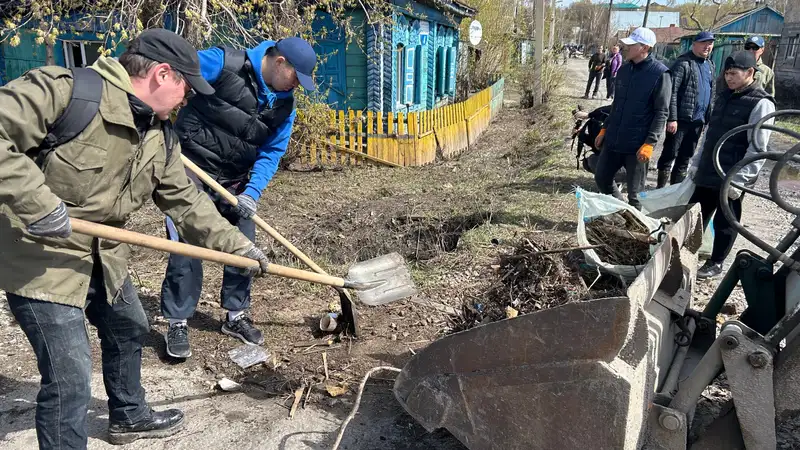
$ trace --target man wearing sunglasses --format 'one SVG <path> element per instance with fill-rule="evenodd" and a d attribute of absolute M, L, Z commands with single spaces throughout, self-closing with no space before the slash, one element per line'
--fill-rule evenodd
<path fill-rule="evenodd" d="M 276 41 L 265 41 L 254 48 L 243 50 L 216 47 L 198 52 L 203 78 L 214 87 L 215 93 L 207 95 L 200 93 L 179 111 L 176 127 L 184 155 L 191 160 L 237 197 L 239 206 L 233 207 L 197 179 L 197 186 L 212 198 L 219 212 L 249 238 L 255 241 L 255 224 L 250 218 L 255 214 L 259 198 L 276 171 L 289 142 L 295 117 L 293 90 L 300 85 L 308 92 L 316 89 L 312 77 L 317 58 L 312 46 L 302 38 L 291 37 Z M 203 278 L 201 261 L 174 254 L 170 257 L 161 293 L 161 310 L 170 323 L 165 339 L 168 356 L 187 359 L 191 354 L 188 335 L 187 321 L 195 312 L 201 293 Z M 227 312 L 221 327 L 222 333 L 235 337 L 248 344 L 263 344 L 263 336 L 246 313 L 250 306 L 251 279 L 240 275 L 235 268 L 225 267 L 220 295 L 221 305 Z M 167 218 L 167 235 L 174 240 L 181 239 L 171 220 Z"/>
<path fill-rule="evenodd" d="M 212 202 L 188 179 L 177 148 L 170 152 L 170 115 L 194 90 L 211 95 L 214 89 L 202 78 L 195 48 L 177 34 L 161 28 L 142 32 L 119 59 L 100 57 L 90 68 L 68 69 L 52 66 L 33 69 L 0 89 L 0 234 L 0 289 L 6 291 L 9 308 L 26 335 L 36 357 L 41 379 L 36 405 L 36 427 L 39 449 L 86 449 L 88 438 L 86 427 L 87 411 L 91 402 L 92 354 L 85 319 L 94 325 L 100 342 L 103 378 L 108 399 L 109 441 L 113 444 L 125 444 L 141 438 L 167 437 L 181 430 L 184 414 L 176 409 L 154 412 L 148 405 L 141 382 L 142 345 L 151 328 L 128 272 L 129 245 L 72 232 L 70 216 L 121 228 L 135 211 L 151 200 L 174 221 L 187 242 L 256 259 L 263 269 L 268 264 L 262 251 L 218 214 Z M 83 111 L 73 109 L 74 101 L 90 99 L 96 93 L 95 112 L 86 126 L 72 139 L 49 145 L 61 119 L 74 120 Z M 264 270 L 253 267 L 246 272 L 250 276 Z M 91 90 L 81 81 L 92 80 Z"/>
<path fill-rule="evenodd" d="M 763 63 L 762 56 L 765 49 L 765 41 L 763 37 L 759 36 L 752 36 L 745 41 L 744 49 L 751 52 L 754 56 L 757 62 L 755 77 L 755 81 L 771 96 L 775 96 L 774 73 L 770 67 Z"/>

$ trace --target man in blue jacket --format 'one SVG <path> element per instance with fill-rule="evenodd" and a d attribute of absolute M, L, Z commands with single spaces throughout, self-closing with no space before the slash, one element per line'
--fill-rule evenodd
<path fill-rule="evenodd" d="M 647 164 L 652 156 L 653 148 L 664 130 L 668 114 L 671 89 L 671 80 L 667 67 L 653 58 L 650 51 L 657 41 L 653 30 L 641 27 L 633 31 L 630 36 L 621 40 L 624 45 L 623 53 L 627 62 L 617 73 L 615 94 L 610 113 L 595 141 L 595 148 L 602 148 L 595 173 L 595 180 L 600 192 L 622 198 L 614 180 L 615 175 L 622 167 L 626 167 L 628 201 L 633 207 L 640 208 L 638 193 L 643 189 L 647 171 Z"/>
<path fill-rule="evenodd" d="M 179 113 L 175 128 L 180 138 L 183 154 L 238 197 L 238 206 L 234 208 L 195 178 L 195 183 L 213 199 L 219 212 L 255 243 L 255 224 L 250 218 L 255 214 L 259 198 L 276 171 L 289 142 L 295 117 L 293 90 L 299 85 L 310 92 L 316 88 L 312 76 L 317 58 L 312 46 L 301 38 L 292 37 L 276 41 L 265 41 L 248 51 L 216 47 L 198 52 L 202 75 L 215 89 L 214 95 L 196 95 Z M 169 259 L 161 294 L 161 312 L 169 321 L 169 329 L 165 337 L 168 355 L 183 359 L 191 356 L 186 320 L 193 315 L 201 294 L 203 273 L 201 261 L 173 254 Z M 250 307 L 251 279 L 240 275 L 235 268 L 225 266 L 221 292 L 221 306 L 228 311 L 221 329 L 223 333 L 255 345 L 263 343 L 263 336 L 244 312 Z M 167 218 L 167 233 L 172 240 L 179 239 L 173 223 Z"/>

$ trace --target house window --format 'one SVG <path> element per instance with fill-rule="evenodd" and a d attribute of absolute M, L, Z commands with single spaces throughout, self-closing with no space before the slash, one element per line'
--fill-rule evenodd
<path fill-rule="evenodd" d="M 786 58 L 792 58 L 796 57 L 798 50 L 798 45 L 800 45 L 800 35 L 796 35 L 788 39 L 788 43 L 786 55 Z"/>
<path fill-rule="evenodd" d="M 69 41 L 63 41 L 63 46 L 65 66 L 68 68 L 79 67 L 87 67 L 94 63 L 99 58 L 99 51 L 101 47 L 101 43 L 97 42 Z"/>

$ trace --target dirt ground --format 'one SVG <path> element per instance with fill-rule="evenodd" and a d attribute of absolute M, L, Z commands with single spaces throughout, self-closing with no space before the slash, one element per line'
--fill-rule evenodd
<path fill-rule="evenodd" d="M 122 448 L 291 449 L 329 449 L 339 426 L 351 408 L 359 380 L 370 367 L 387 364 L 401 369 L 412 354 L 440 336 L 464 325 L 463 307 L 481 304 L 497 287 L 498 260 L 524 240 L 566 246 L 574 244 L 577 210 L 572 190 L 576 186 L 594 189 L 592 174 L 576 169 L 568 138 L 572 123 L 569 111 L 580 104 L 588 111 L 604 103 L 599 100 L 581 100 L 585 81 L 584 60 L 571 60 L 567 68 L 567 84 L 546 110 L 518 110 L 512 87 L 506 97 L 506 108 L 474 147 L 455 159 L 420 168 L 397 169 L 368 167 L 319 171 L 279 171 L 260 202 L 259 215 L 332 274 L 345 274 L 350 264 L 389 252 L 399 252 L 407 259 L 420 292 L 415 298 L 379 307 L 359 307 L 360 337 L 320 334 L 317 325 L 320 317 L 337 306 L 339 296 L 331 289 L 274 277 L 254 281 L 252 315 L 265 334 L 264 348 L 271 354 L 270 362 L 241 371 L 226 354 L 241 343 L 219 333 L 223 312 L 218 305 L 222 267 L 206 263 L 203 295 L 194 318 L 189 320 L 193 357 L 183 362 L 165 356 L 163 335 L 167 326 L 160 312 L 160 287 L 167 255 L 147 250 L 135 250 L 130 271 L 152 326 L 144 351 L 143 382 L 153 408 L 183 407 L 188 417 L 187 430 L 164 441 L 140 441 Z M 12 323 L 0 300 L 0 447 L 17 450 L 35 448 L 34 414 L 38 377 L 32 352 L 20 328 Z M 445 431 L 428 433 L 398 406 L 391 392 L 393 373 L 379 373 L 368 383 L 359 413 L 347 430 L 342 448 L 359 449 L 375 448 L 452 450 L 465 448 Z M 92 403 L 89 422 L 91 450 L 110 448 L 105 435 L 107 412 L 99 362 L 99 342 L 93 338 L 95 360 Z M 777 209 L 752 199 L 745 202 L 745 222 L 773 238 Z M 163 216 L 150 204 L 132 218 L 128 228 L 153 235 L 163 235 Z M 263 232 L 257 238 L 277 263 L 302 267 Z M 307 402 L 291 420 L 288 416 L 295 388 L 313 386 Z M 223 376 L 242 383 L 242 391 L 228 394 L 214 387 Z M 332 398 L 325 387 L 346 387 L 346 394 Z M 321 351 L 326 353 L 330 380 L 326 381 Z M 712 293 L 713 282 L 701 287 L 701 297 Z"/>

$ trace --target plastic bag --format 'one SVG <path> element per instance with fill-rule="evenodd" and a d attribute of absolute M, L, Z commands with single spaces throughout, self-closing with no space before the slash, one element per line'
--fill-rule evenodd
<path fill-rule="evenodd" d="M 648 228 L 650 232 L 658 230 L 661 226 L 661 221 L 648 217 L 627 203 L 612 196 L 586 191 L 576 188 L 576 196 L 579 212 L 579 218 L 577 228 L 577 238 L 579 246 L 588 246 L 592 245 L 588 240 L 586 233 L 586 223 L 596 217 L 608 215 L 623 210 L 629 211 Z M 595 250 L 584 250 L 583 252 L 587 263 L 600 268 L 606 272 L 614 274 L 628 281 L 633 280 L 641 271 L 643 266 L 609 264 L 602 261 Z"/>
<path fill-rule="evenodd" d="M 643 191 L 638 194 L 638 198 L 642 206 L 642 213 L 647 214 L 662 209 L 676 206 L 687 205 L 689 202 L 695 190 L 695 183 L 688 177 L 680 183 L 649 191 Z"/>
<path fill-rule="evenodd" d="M 643 213 L 648 214 L 657 210 L 676 206 L 687 205 L 691 199 L 695 189 L 695 185 L 691 178 L 688 177 L 679 184 L 675 184 L 658 189 L 639 193 L 638 197 L 641 204 Z M 702 245 L 698 252 L 702 256 L 707 257 L 711 254 L 713 247 L 714 233 L 712 220 L 704 231 Z"/>

